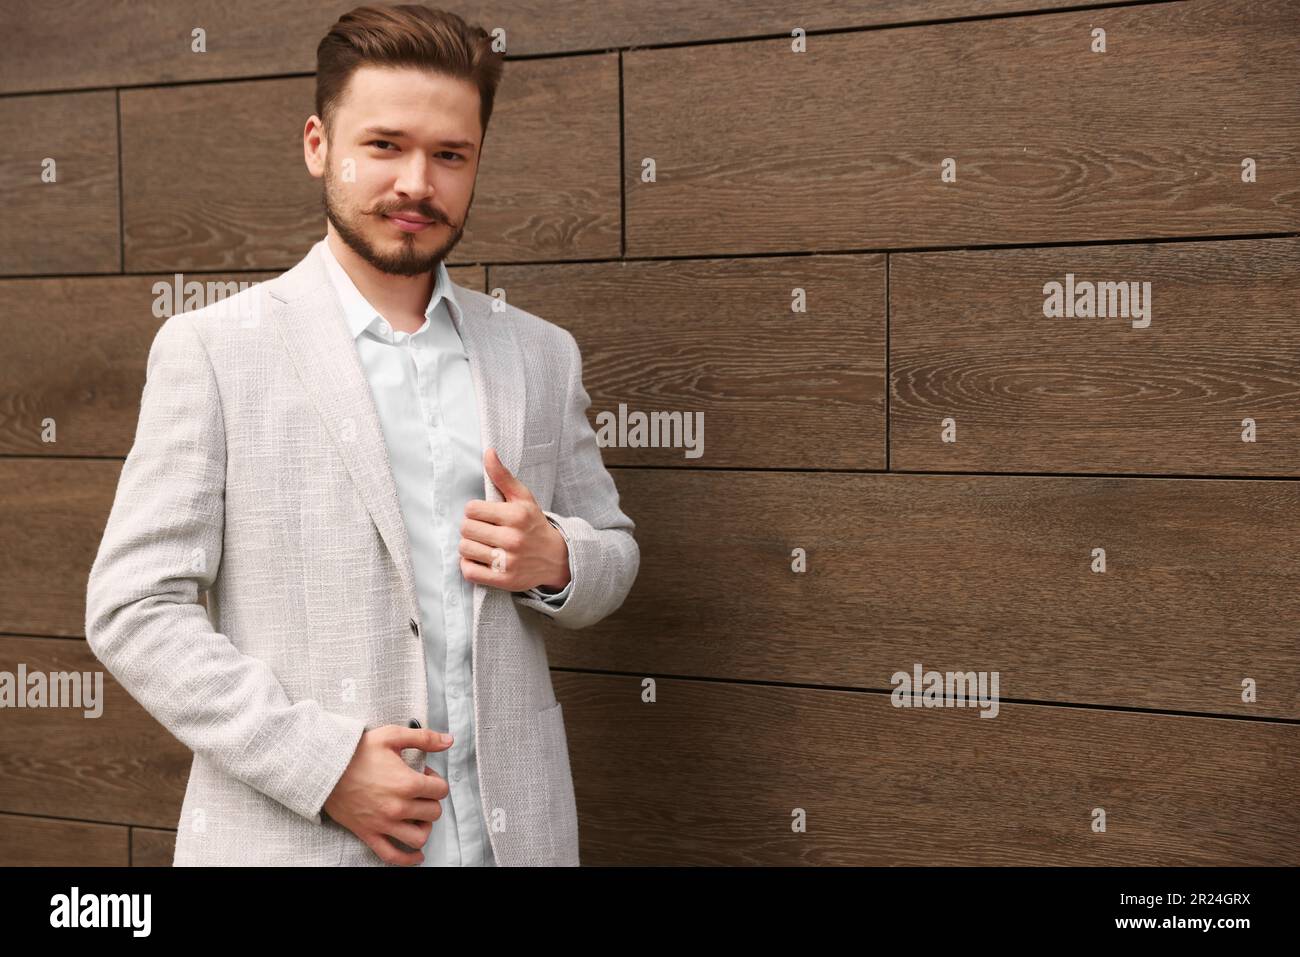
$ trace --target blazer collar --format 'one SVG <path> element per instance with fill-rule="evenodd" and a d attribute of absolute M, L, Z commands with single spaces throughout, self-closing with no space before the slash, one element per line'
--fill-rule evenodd
<path fill-rule="evenodd" d="M 268 283 L 271 321 L 306 391 L 330 433 L 352 479 L 397 567 L 412 614 L 418 621 L 419 609 L 409 542 L 375 402 L 359 358 L 354 337 L 324 263 L 321 240 L 296 266 Z M 494 448 L 507 469 L 517 474 L 523 443 L 525 389 L 523 362 L 506 312 L 495 312 L 493 298 L 452 282 L 446 279 L 460 315 L 459 332 L 469 361 L 479 414 L 482 449 Z M 476 631 L 487 586 L 474 585 L 474 627 Z M 501 502 L 504 497 L 483 472 L 486 501 Z"/>

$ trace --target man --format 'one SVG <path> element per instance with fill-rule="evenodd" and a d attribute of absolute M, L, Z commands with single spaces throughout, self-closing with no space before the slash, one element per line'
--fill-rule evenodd
<path fill-rule="evenodd" d="M 194 753 L 177 836 L 174 864 L 578 865 L 577 823 L 563 716 L 553 692 L 538 613 L 569 629 L 593 624 L 619 608 L 638 572 L 639 551 L 589 424 L 579 349 L 568 331 L 450 280 L 443 262 L 464 231 L 501 65 L 486 34 L 450 14 L 409 6 L 355 9 L 337 22 L 318 48 L 316 113 L 304 128 L 304 154 L 311 175 L 323 179 L 327 234 L 294 269 L 223 301 L 166 320 L 151 347 L 138 427 L 88 585 L 86 628 L 89 645 L 123 687 Z"/>

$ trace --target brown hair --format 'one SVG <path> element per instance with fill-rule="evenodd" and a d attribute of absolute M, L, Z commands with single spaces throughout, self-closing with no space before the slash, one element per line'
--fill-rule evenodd
<path fill-rule="evenodd" d="M 406 66 L 421 68 L 474 83 L 479 89 L 481 133 L 485 136 L 504 62 L 502 55 L 492 50 L 490 36 L 480 25 L 470 26 L 456 14 L 419 5 L 409 4 L 394 6 L 362 5 L 341 16 L 317 46 L 315 110 L 329 134 L 330 114 L 336 109 L 352 74 L 360 65 Z"/>

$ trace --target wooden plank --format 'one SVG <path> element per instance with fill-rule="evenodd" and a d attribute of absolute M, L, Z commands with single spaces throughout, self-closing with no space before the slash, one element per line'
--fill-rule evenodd
<path fill-rule="evenodd" d="M 121 463 L 114 461 L 35 459 L 0 459 L 0 537 L 8 546 L 0 551 L 0 632 L 58 636 L 84 636 L 86 585 L 113 501 Z"/>
<path fill-rule="evenodd" d="M 121 92 L 123 194 L 127 272 L 289 268 L 325 232 L 320 204 L 321 183 L 308 174 L 302 161 L 302 124 L 312 112 L 312 79 L 298 79 L 126 90 Z M 183 157 L 184 175 L 177 175 L 178 159 Z"/>
<path fill-rule="evenodd" d="M 602 451 L 606 464 L 715 467 L 884 469 L 885 257 L 877 255 L 492 267 L 488 281 L 514 304 L 563 326 L 574 334 L 583 352 L 583 381 L 593 402 L 587 416 L 599 433 L 605 421 L 629 423 L 629 416 L 676 413 L 693 428 L 653 440 L 679 443 L 669 447 L 608 446 Z M 642 440 L 613 428 L 612 440 Z M 802 290 L 804 312 L 795 312 L 796 290 Z"/>
<path fill-rule="evenodd" d="M 205 288 L 237 290 L 240 282 L 255 283 L 271 277 L 273 273 L 242 274 L 161 276 L 155 275 L 0 281 L 0 332 L 13 347 L 0 356 L 0 375 L 9 386 L 9 400 L 0 411 L 0 453 L 57 456 L 125 456 L 133 441 L 149 348 L 162 321 L 185 305 L 171 306 L 175 294 L 160 291 L 191 282 L 205 283 Z M 45 442 L 46 420 L 53 420 L 55 442 Z"/>
<path fill-rule="evenodd" d="M 0 281 L 0 334 L 12 347 L 0 355 L 0 378 L 8 384 L 8 401 L 0 407 L 0 453 L 55 456 L 126 456 L 133 443 L 149 348 L 161 322 L 176 309 L 174 289 L 195 281 L 216 293 L 210 302 L 243 284 L 265 281 L 278 273 L 250 273 L 155 275 Z M 484 290 L 484 267 L 468 266 L 448 269 L 452 280 L 477 291 Z M 56 442 L 44 442 L 46 419 L 53 419 Z"/>
<path fill-rule="evenodd" d="M 1300 716 L 1300 652 L 1294 623 L 1300 619 L 1300 557 L 1295 548 L 1300 483 L 1290 481 L 899 475 L 619 469 L 620 504 L 636 523 L 641 558 L 638 579 L 621 609 L 598 625 L 573 634 L 540 617 L 552 667 L 888 690 L 891 675 L 920 661 L 926 670 L 1001 672 L 1001 694 L 1008 699 L 1292 719 Z M 792 572 L 795 548 L 806 553 L 807 571 Z M 1257 685 L 1257 702 L 1242 701 L 1244 680 Z M 1097 548 L 1105 549 L 1105 572 L 1092 571 Z"/>
<path fill-rule="evenodd" d="M 464 237 L 453 254 L 458 261 L 493 262 L 610 258 L 621 255 L 619 73 L 617 54 L 510 63 L 507 67 L 483 148 L 482 161 Z"/>
<path fill-rule="evenodd" d="M 5 215 L 0 216 L 0 275 L 38 275 L 117 272 L 121 264 L 118 187 L 117 96 L 111 91 L 58 95 L 0 98 L 0 191 Z"/>
<path fill-rule="evenodd" d="M 357 5 L 351 0 L 282 0 L 274 4 L 251 0 L 178 4 L 173 0 L 132 0 L 129 17 L 116 5 L 94 0 L 65 0 L 57 5 L 34 0 L 11 0 L 10 29 L 0 33 L 0 93 L 145 84 L 315 72 L 315 46 L 339 15 Z M 653 5 L 624 0 L 569 0 L 559 17 L 553 4 L 542 0 L 443 4 L 439 5 L 488 30 L 505 29 L 509 56 L 606 50 L 610 48 L 770 35 L 788 35 L 796 25 L 808 30 L 844 29 L 1085 5 L 1071 0 L 841 0 L 834 4 L 760 0 L 702 6 L 692 0 L 658 0 Z M 206 52 L 192 51 L 192 31 L 199 26 L 206 31 Z"/>
<path fill-rule="evenodd" d="M 119 686 L 82 640 L 0 637 L 0 669 L 16 676 L 21 662 L 29 675 L 35 672 L 77 672 L 103 675 L 96 690 L 97 707 L 77 707 L 7 708 L 0 729 L 0 812 L 175 828 L 193 755 Z M 120 837 L 124 865 L 127 839 L 124 829 Z"/>
<path fill-rule="evenodd" d="M 128 865 L 128 828 L 89 822 L 51 819 L 0 812 L 0 867 L 115 867 Z"/>
<path fill-rule="evenodd" d="M 174 851 L 177 834 L 175 830 L 154 829 L 137 827 L 132 827 L 130 831 L 131 835 L 131 867 L 171 867 L 174 859 Z"/>
<path fill-rule="evenodd" d="M 298 78 L 125 90 L 121 94 L 124 215 L 127 271 L 267 269 L 288 268 L 324 233 L 320 182 L 309 175 L 302 162 L 302 127 L 313 108 L 314 79 Z M 475 197 L 462 241 L 452 253 L 455 262 L 614 257 L 620 253 L 618 62 L 613 54 L 517 64 L 511 87 L 503 84 L 484 148 Z M 558 102 L 566 104 L 562 118 L 543 107 Z M 176 176 L 177 156 L 185 157 L 186 176 Z"/>
<path fill-rule="evenodd" d="M 639 257 L 1034 243 L 1295 231 L 1300 228 L 1300 5 L 1282 0 L 1207 0 L 964 22 L 816 37 L 803 55 L 791 52 L 789 39 L 628 52 L 623 57 L 627 255 Z M 1107 53 L 1090 53 L 1090 30 L 1107 30 Z M 1258 163 L 1258 182 L 1243 184 L 1241 164 L 1247 156 Z M 941 182 L 941 163 L 956 160 L 957 182 Z M 645 158 L 656 160 L 656 182 L 641 182 Z"/>
<path fill-rule="evenodd" d="M 893 708 L 890 695 L 658 679 L 653 703 L 642 703 L 642 672 L 626 675 L 556 674 L 554 684 L 564 709 L 580 824 L 583 865 L 1104 865 L 1154 866 L 1297 865 L 1300 808 L 1293 799 L 1300 781 L 1300 725 L 1015 704 L 1005 704 L 991 721 L 972 708 Z M 1105 833 L 1092 830 L 1095 808 L 1105 810 Z M 806 814 L 806 832 L 791 829 L 798 808 Z"/>
<path fill-rule="evenodd" d="M 903 470 L 1091 472 L 1281 476 L 1300 476 L 1300 321 L 1294 280 L 1300 273 L 1300 239 L 901 254 L 891 256 L 890 466 Z M 1114 282 L 1140 293 L 1148 315 L 1117 314 L 1124 300 L 1101 295 L 1106 316 L 1044 316 L 1046 283 L 1062 287 Z M 1255 441 L 1243 441 L 1248 419 L 1254 423 Z M 947 420 L 954 421 L 956 442 L 945 439 Z"/>
<path fill-rule="evenodd" d="M 700 4 L 694 0 L 658 0 L 650 5 L 629 0 L 577 0 L 564 5 L 564 16 L 555 16 L 555 7 L 541 0 L 500 0 L 473 4 L 469 13 L 458 9 L 462 16 L 506 28 L 512 55 L 522 55 L 713 41 L 724 39 L 769 36 L 789 37 L 796 26 L 807 31 L 843 30 L 1019 12 L 1026 13 L 1080 5 L 1069 0 L 837 0 L 833 3 L 780 0 L 746 0 L 715 4 Z"/>

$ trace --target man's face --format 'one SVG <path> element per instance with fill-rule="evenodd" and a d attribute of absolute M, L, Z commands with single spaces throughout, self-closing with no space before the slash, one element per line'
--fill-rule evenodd
<path fill-rule="evenodd" d="M 478 89 L 471 83 L 416 69 L 363 66 L 354 71 L 333 115 L 327 140 L 312 158 L 310 125 L 308 132 L 308 164 L 314 174 L 324 176 L 323 200 L 327 217 L 343 242 L 381 272 L 412 277 L 435 269 L 461 239 L 472 200 L 481 146 Z"/>

